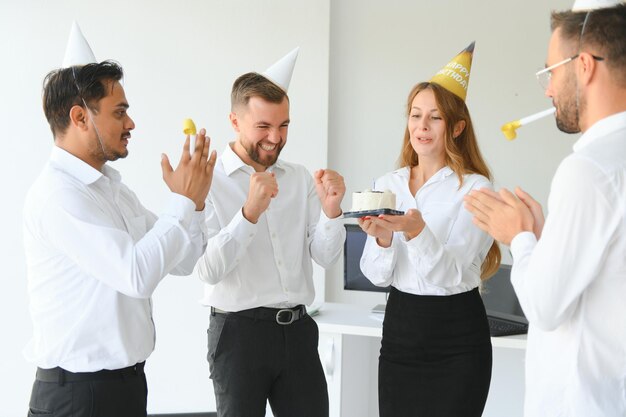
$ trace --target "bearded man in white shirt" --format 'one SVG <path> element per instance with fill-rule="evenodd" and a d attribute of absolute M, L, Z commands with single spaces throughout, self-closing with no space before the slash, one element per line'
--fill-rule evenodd
<path fill-rule="evenodd" d="M 208 158 L 209 142 L 203 131 L 197 136 L 195 154 L 190 155 L 188 138 L 178 167 L 173 170 L 166 156 L 162 158 L 163 177 L 171 192 L 166 210 L 159 218 L 143 207 L 133 192 L 122 183 L 120 174 L 106 163 L 128 156 L 127 147 L 135 125 L 128 113 L 129 105 L 120 81 L 123 76 L 122 67 L 112 62 L 105 61 L 51 71 L 45 79 L 43 99 L 44 111 L 54 137 L 54 144 L 50 160 L 28 193 L 24 211 L 24 238 L 28 275 L 28 287 L 34 335 L 24 353 L 38 368 L 31 397 L 29 415 L 79 416 L 146 416 L 147 387 L 143 367 L 155 344 L 155 334 L 150 297 L 158 284 L 167 274 L 189 275 L 207 243 L 204 222 L 204 201 L 210 187 L 216 156 L 215 152 Z"/>
<path fill-rule="evenodd" d="M 264 417 L 267 400 L 275 417 L 323 417 L 328 415 L 328 396 L 325 378 L 317 351 L 318 337 L 317 325 L 306 312 L 304 305 L 313 302 L 312 259 L 325 268 L 339 257 L 345 236 L 340 206 L 345 190 L 343 178 L 332 170 L 318 170 L 313 177 L 303 166 L 280 160 L 279 155 L 286 142 L 289 122 L 289 100 L 284 87 L 257 73 L 247 73 L 237 79 L 232 87 L 230 120 L 237 137 L 217 160 L 214 180 L 207 202 L 207 226 L 210 237 L 206 251 L 197 266 L 200 278 L 206 282 L 204 304 L 212 307 L 208 334 L 208 360 L 220 417 Z"/>
<path fill-rule="evenodd" d="M 497 193 L 481 190 L 466 198 L 467 208 L 474 213 L 477 224 L 498 240 L 509 245 L 514 259 L 512 282 L 530 324 L 527 349 L 525 416 L 622 417 L 626 415 L 626 60 L 626 3 L 615 6 L 586 12 L 567 11 L 552 14 L 552 34 L 549 45 L 546 69 L 539 72 L 550 76 L 546 91 L 557 109 L 556 118 L 558 128 L 567 133 L 584 132 L 574 146 L 574 152 L 563 160 L 554 176 L 548 202 L 549 214 L 545 223 L 540 205 L 518 187 L 514 194 L 504 189 Z"/>

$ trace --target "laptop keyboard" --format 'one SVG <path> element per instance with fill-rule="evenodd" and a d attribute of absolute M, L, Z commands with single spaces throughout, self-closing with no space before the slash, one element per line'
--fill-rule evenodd
<path fill-rule="evenodd" d="M 489 327 L 491 336 L 503 336 L 520 334 L 524 334 L 528 332 L 528 325 L 521 323 L 516 323 L 505 320 L 492 317 L 488 317 Z"/>

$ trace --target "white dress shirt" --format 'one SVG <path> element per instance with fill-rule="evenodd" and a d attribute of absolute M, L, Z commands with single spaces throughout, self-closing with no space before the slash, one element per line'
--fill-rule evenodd
<path fill-rule="evenodd" d="M 228 145 L 216 164 L 212 185 L 207 202 L 207 229 L 210 236 L 206 251 L 197 265 L 199 277 L 206 282 L 203 304 L 227 311 L 236 311 L 263 306 L 310 304 L 315 297 L 312 276 L 312 259 L 323 267 L 327 267 L 337 260 L 341 253 L 345 236 L 342 218 L 330 219 L 323 213 L 311 174 L 302 166 L 279 160 L 267 170 L 274 173 L 279 189 L 277 196 L 271 200 L 269 207 L 259 218 L 256 224 L 251 223 L 242 216 L 242 209 L 248 195 L 250 178 L 255 169 L 245 164 Z"/>
<path fill-rule="evenodd" d="M 463 197 L 473 189 L 493 188 L 488 179 L 478 174 L 465 175 L 463 183 L 460 189 L 458 176 L 448 167 L 444 167 L 429 179 L 413 196 L 409 188 L 410 170 L 405 167 L 389 173 L 376 181 L 376 190 L 390 190 L 396 194 L 397 209 L 405 212 L 410 209 L 416 209 L 420 211 L 426 225 L 419 235 L 407 241 L 403 233 L 394 233 L 391 246 L 387 248 L 379 247 L 375 238 L 368 236 L 360 264 L 363 274 L 376 285 L 383 286 L 391 285 L 403 292 L 419 295 L 451 295 L 469 291 L 480 285 L 481 266 L 493 242 L 492 238 L 473 224 L 471 214 L 463 207 Z"/>
<path fill-rule="evenodd" d="M 190 274 L 205 245 L 204 212 L 195 212 L 195 204 L 184 196 L 172 193 L 164 214 L 158 218 L 142 206 L 135 195 L 122 182 L 118 172 L 105 164 L 102 173 L 64 150 L 54 145 L 50 160 L 28 193 L 24 210 L 24 239 L 31 315 L 35 334 L 24 350 L 25 358 L 42 368 L 60 367 L 73 372 L 90 372 L 105 369 L 119 369 L 146 360 L 154 348 L 155 334 L 150 297 L 160 280 L 169 273 Z"/>
<path fill-rule="evenodd" d="M 526 359 L 526 388 L 525 415 L 529 417 L 541 416 L 584 417 L 626 417 L 626 111 L 599 121 L 584 133 L 574 146 L 574 152 L 563 160 L 553 178 L 548 204 L 549 213 L 539 242 L 530 232 L 519 233 L 510 244 L 513 257 L 512 282 L 526 316 L 530 323 Z"/>

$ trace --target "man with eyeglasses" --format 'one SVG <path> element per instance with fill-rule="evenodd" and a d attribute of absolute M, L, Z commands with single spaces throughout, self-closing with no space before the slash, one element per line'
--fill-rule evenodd
<path fill-rule="evenodd" d="M 498 193 L 481 190 L 466 197 L 466 206 L 475 216 L 475 222 L 499 241 L 511 246 L 513 258 L 512 282 L 530 325 L 527 348 L 525 416 L 582 416 L 626 417 L 626 3 L 584 12 L 569 11 L 552 14 L 552 30 L 546 68 L 536 75 L 545 82 L 546 93 L 556 108 L 557 128 L 567 133 L 584 132 L 574 146 L 574 152 L 563 160 L 554 176 L 548 204 L 549 215 L 544 222 L 541 206 L 519 187 L 512 193 L 504 188 Z"/>

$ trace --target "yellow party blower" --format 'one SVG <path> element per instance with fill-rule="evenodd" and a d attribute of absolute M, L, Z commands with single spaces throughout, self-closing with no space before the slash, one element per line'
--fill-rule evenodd
<path fill-rule="evenodd" d="M 556 110 L 555 106 L 545 110 L 529 116 L 504 124 L 501 129 L 505 136 L 508 140 L 512 140 L 516 138 L 516 130 L 520 127 L 535 121 L 553 114 Z"/>
<path fill-rule="evenodd" d="M 186 135 L 196 135 L 197 133 L 195 124 L 192 119 L 184 119 L 183 124 L 183 133 Z"/>

